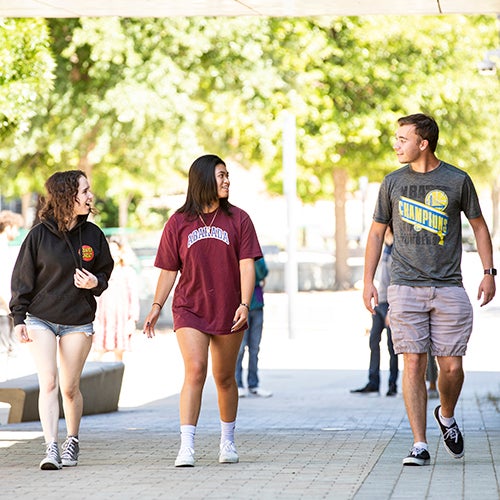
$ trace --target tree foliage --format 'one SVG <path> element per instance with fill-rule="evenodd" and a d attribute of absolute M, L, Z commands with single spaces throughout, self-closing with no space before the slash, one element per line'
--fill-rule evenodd
<path fill-rule="evenodd" d="M 485 49 L 494 48 L 498 40 L 494 16 L 366 17 L 290 18 L 194 18 L 146 19 L 96 18 L 11 21 L 17 29 L 0 28 L 5 43 L 0 44 L 14 69 L 1 71 L 17 84 L 29 85 L 30 93 L 14 92 L 22 102 L 15 106 L 1 106 L 10 113 L 1 130 L 17 137 L 17 148 L 1 147 L 2 168 L 19 192 L 38 189 L 48 173 L 61 168 L 83 168 L 90 174 L 99 197 L 135 207 L 141 199 L 182 191 L 187 167 L 195 156 L 209 150 L 234 159 L 245 165 L 260 164 L 271 192 L 282 192 L 281 112 L 292 111 L 297 121 L 298 194 L 305 202 L 332 197 L 334 191 L 333 170 L 346 171 L 347 189 L 355 189 L 360 174 L 375 182 L 397 165 L 391 148 L 396 118 L 419 110 L 435 115 L 442 129 L 438 155 L 483 179 L 490 179 L 498 165 L 493 140 L 497 145 L 498 81 L 480 76 L 475 68 Z M 0 81 L 0 99 L 11 102 L 12 90 L 6 92 L 5 76 Z"/>
<path fill-rule="evenodd" d="M 0 138 L 1 142 L 0 155 L 0 160 L 5 170 L 5 163 L 16 159 L 20 154 L 19 149 L 37 114 L 42 113 L 46 107 L 48 98 L 53 88 L 53 73 L 55 66 L 51 51 L 49 31 L 44 20 L 38 19 L 8 19 L 0 18 Z M 13 185 L 3 182 L 2 191 L 4 195 L 11 193 Z"/>

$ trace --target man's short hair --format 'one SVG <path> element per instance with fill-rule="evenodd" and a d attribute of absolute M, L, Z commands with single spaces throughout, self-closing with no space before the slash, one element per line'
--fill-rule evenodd
<path fill-rule="evenodd" d="M 428 141 L 430 150 L 434 153 L 436 149 L 439 135 L 439 128 L 435 120 L 430 116 L 420 113 L 418 113 L 399 118 L 397 123 L 400 125 L 414 125 L 416 134 Z"/>

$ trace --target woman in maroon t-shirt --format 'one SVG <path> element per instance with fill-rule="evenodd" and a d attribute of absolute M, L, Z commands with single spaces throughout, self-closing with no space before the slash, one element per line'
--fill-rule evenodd
<path fill-rule="evenodd" d="M 161 270 L 151 311 L 145 319 L 144 330 L 148 337 L 154 336 L 154 326 L 180 272 L 180 277 L 175 289 L 172 305 L 174 327 L 185 367 L 185 376 L 180 398 L 181 447 L 175 462 L 176 467 L 194 466 L 194 437 L 201 407 L 202 393 L 207 373 L 209 347 L 211 352 L 213 377 L 217 388 L 221 427 L 219 463 L 235 463 L 239 460 L 234 441 L 234 432 L 238 402 L 238 393 L 235 378 L 235 364 L 244 331 L 247 327 L 247 318 L 255 281 L 254 260 L 263 256 L 253 224 L 247 213 L 228 202 L 229 180 L 225 163 L 216 155 L 203 155 L 190 166 L 186 202 L 170 217 L 163 231 L 155 262 Z"/>

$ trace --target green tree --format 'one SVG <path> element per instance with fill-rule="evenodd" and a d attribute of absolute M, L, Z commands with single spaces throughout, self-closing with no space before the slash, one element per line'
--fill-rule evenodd
<path fill-rule="evenodd" d="M 57 168 L 82 168 L 92 177 L 94 189 L 102 200 L 112 200 L 118 206 L 105 223 L 117 223 L 111 216 L 115 211 L 121 225 L 142 199 L 183 191 L 186 168 L 196 154 L 212 150 L 246 165 L 260 164 L 271 192 L 282 193 L 283 183 L 280 116 L 283 110 L 292 111 L 297 121 L 298 194 L 305 203 L 324 198 L 335 198 L 336 286 L 342 289 L 350 284 L 347 254 L 345 202 L 349 192 L 357 189 L 360 174 L 378 182 L 384 173 L 397 167 L 391 145 L 397 117 L 420 110 L 435 115 L 441 127 L 440 156 L 471 172 L 475 179 L 491 180 L 498 161 L 488 141 L 497 139 L 498 82 L 487 81 L 476 73 L 475 62 L 497 40 L 494 16 L 390 17 L 386 16 L 297 19 L 265 18 L 197 18 L 153 19 L 85 18 L 48 21 L 56 65 L 54 88 L 44 108 L 33 114 L 17 152 L 3 148 L 0 153 L 9 159 L 9 171 L 20 191 L 37 190 L 48 173 Z"/>
<path fill-rule="evenodd" d="M 45 21 L 41 19 L 0 19 L 0 95 L 0 137 L 2 145 L 0 149 L 0 171 L 2 178 L 1 192 L 5 196 L 22 195 L 28 192 L 26 189 L 28 176 L 32 174 L 28 165 L 24 173 L 18 177 L 18 183 L 4 181 L 13 177 L 12 164 L 26 152 L 25 136 L 32 128 L 34 118 L 45 109 L 48 98 L 53 87 L 54 70 L 55 66 L 50 49 L 50 37 Z"/>
<path fill-rule="evenodd" d="M 487 90 L 476 70 L 476 62 L 483 49 L 484 39 L 491 35 L 495 21 L 493 17 L 448 16 L 444 17 L 377 17 L 291 20 L 276 20 L 275 38 L 281 49 L 274 52 L 274 62 L 287 70 L 282 72 L 287 85 L 286 96 L 289 108 L 296 114 L 298 127 L 298 157 L 301 163 L 298 191 L 303 201 L 333 196 L 335 200 L 336 242 L 336 288 L 345 288 L 350 282 L 347 262 L 345 200 L 347 191 L 361 174 L 377 182 L 384 173 L 397 166 L 390 144 L 398 116 L 420 111 L 430 113 L 439 121 L 442 132 L 439 155 L 479 178 L 492 178 L 491 162 L 486 161 L 483 146 L 488 135 L 485 130 L 497 128 L 495 124 L 497 113 L 487 117 L 477 111 L 485 107 L 498 109 L 498 97 Z M 275 162 L 267 174 L 271 185 L 278 185 L 281 173 L 279 162 Z M 291 57 L 292 50 L 301 57 Z"/>

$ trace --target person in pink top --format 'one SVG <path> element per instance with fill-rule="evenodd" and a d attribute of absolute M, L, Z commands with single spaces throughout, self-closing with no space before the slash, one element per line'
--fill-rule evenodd
<path fill-rule="evenodd" d="M 110 249 L 115 265 L 108 283 L 108 287 L 97 300 L 97 306 L 95 328 L 95 333 L 93 339 L 93 348 L 99 360 L 108 352 L 113 352 L 116 361 L 122 361 L 124 352 L 131 350 L 131 338 L 135 330 L 139 315 L 139 302 L 137 276 L 135 269 L 127 262 L 127 249 L 123 242 L 116 238 L 111 238 L 109 242 Z"/>
<path fill-rule="evenodd" d="M 239 459 L 234 440 L 234 434 L 238 403 L 238 392 L 235 376 L 236 361 L 243 334 L 246 329 L 250 303 L 255 283 L 254 261 L 263 256 L 253 223 L 246 212 L 229 203 L 229 174 L 225 163 L 217 156 L 209 154 L 197 158 L 190 167 L 186 201 L 168 220 L 163 231 L 154 266 L 161 269 L 151 309 L 144 322 L 143 332 L 149 337 L 153 337 L 160 312 L 180 274 L 175 290 L 172 303 L 173 325 L 185 366 L 185 377 L 180 396 L 180 418 L 181 446 L 175 462 L 176 467 L 195 466 L 194 437 L 201 407 L 202 394 L 207 372 L 209 350 L 212 358 L 212 371 L 217 390 L 221 429 L 219 463 L 237 463 Z"/>

